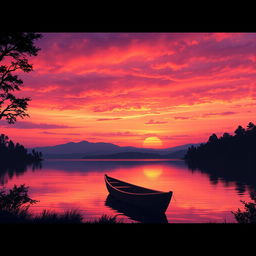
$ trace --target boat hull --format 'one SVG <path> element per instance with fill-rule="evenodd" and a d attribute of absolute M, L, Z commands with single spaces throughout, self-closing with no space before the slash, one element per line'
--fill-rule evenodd
<path fill-rule="evenodd" d="M 142 193 L 143 194 L 135 193 L 128 193 L 117 189 L 109 183 L 107 177 L 105 177 L 106 185 L 108 191 L 110 195 L 111 195 L 117 199 L 132 205 L 155 212 L 160 212 L 164 213 L 167 209 L 171 200 L 172 196 L 172 191 L 168 192 L 156 193 L 148 193 L 150 194 Z"/>

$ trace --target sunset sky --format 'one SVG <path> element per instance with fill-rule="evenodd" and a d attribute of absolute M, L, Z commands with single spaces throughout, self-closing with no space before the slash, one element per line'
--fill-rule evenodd
<path fill-rule="evenodd" d="M 144 147 L 147 137 L 157 137 L 161 143 L 158 147 L 167 148 L 189 143 L 205 142 L 214 131 L 218 135 L 228 132 L 232 134 L 238 125 L 246 126 L 250 121 L 255 122 L 256 98 L 256 33 L 43 33 L 43 38 L 35 42 L 40 49 L 38 56 L 29 58 L 35 70 L 29 73 L 17 73 L 24 80 L 24 85 L 17 95 L 32 98 L 28 108 L 30 118 L 20 119 L 13 126 L 4 121 L 0 122 L 1 132 L 8 135 L 13 141 L 21 143 L 26 147 L 47 146 L 86 140 L 92 142 L 109 142 L 122 146 Z"/>

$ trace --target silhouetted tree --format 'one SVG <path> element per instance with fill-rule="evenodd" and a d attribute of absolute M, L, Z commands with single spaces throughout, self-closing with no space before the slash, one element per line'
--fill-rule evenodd
<path fill-rule="evenodd" d="M 216 134 L 212 134 L 209 138 L 208 142 L 210 143 L 214 143 L 218 141 L 218 138 Z"/>
<path fill-rule="evenodd" d="M 251 199 L 255 202 L 246 202 L 242 200 L 241 201 L 244 205 L 244 211 L 242 211 L 239 209 L 235 212 L 231 212 L 234 214 L 235 218 L 236 219 L 238 223 L 246 224 L 251 223 L 256 223 L 256 195 L 255 193 L 251 193 L 250 195 Z"/>
<path fill-rule="evenodd" d="M 33 148 L 32 153 L 28 153 L 27 149 L 22 145 L 18 143 L 14 144 L 13 140 L 9 140 L 9 137 L 1 133 L 0 138 L 0 152 L 1 160 L 0 164 L 3 165 L 4 163 L 6 164 L 13 165 L 15 161 L 17 163 L 21 163 L 21 162 L 25 163 L 29 163 L 38 162 L 42 160 L 42 156 L 41 152 L 36 152 Z"/>
<path fill-rule="evenodd" d="M 256 127 L 251 121 L 247 126 L 246 131 L 240 124 L 234 132 L 235 135 L 233 136 L 225 132 L 222 137 L 218 138 L 216 134 L 212 134 L 209 138 L 208 142 L 197 147 L 190 147 L 185 155 L 185 159 L 189 161 L 203 162 L 207 163 L 207 162 L 211 163 L 216 160 L 224 162 L 231 161 L 229 160 L 242 162 L 242 161 L 250 163 L 255 159 L 256 151 Z"/>
<path fill-rule="evenodd" d="M 216 179 L 220 178 L 229 181 L 233 181 L 237 182 L 238 190 L 242 191 L 244 183 L 255 189 L 256 183 L 256 129 L 254 124 L 250 122 L 245 130 L 240 124 L 234 132 L 234 136 L 225 132 L 218 140 L 216 134 L 212 134 L 207 142 L 196 147 L 195 146 L 188 148 L 184 158 L 190 169 L 203 171 L 211 175 Z"/>
<path fill-rule="evenodd" d="M 10 140 L 8 146 L 8 150 L 11 154 L 12 153 L 14 152 L 15 146 L 12 140 Z"/>
<path fill-rule="evenodd" d="M 212 134 L 209 138 L 208 142 L 197 147 L 190 147 L 187 151 L 184 158 L 187 162 L 195 167 L 203 168 L 208 167 L 217 166 L 227 166 L 225 165 L 236 167 L 243 166 L 243 170 L 247 168 L 253 169 L 256 165 L 256 129 L 254 124 L 251 121 L 248 125 L 246 131 L 240 124 L 234 132 L 234 136 L 224 132 L 223 136 L 218 139 L 216 134 Z"/>
<path fill-rule="evenodd" d="M 24 184 L 18 187 L 14 185 L 13 189 L 9 190 L 9 191 L 8 195 L 4 189 L 0 190 L 0 210 L 2 211 L 6 211 L 10 213 L 15 214 L 19 213 L 21 211 L 27 211 L 30 205 L 35 203 L 39 201 L 33 200 L 28 196 L 28 188 L 27 186 L 26 188 Z"/>
<path fill-rule="evenodd" d="M 245 130 L 240 124 L 237 129 L 236 129 L 234 133 L 237 135 L 235 136 L 243 136 L 245 134 Z"/>
<path fill-rule="evenodd" d="M 222 137 L 222 138 L 226 140 L 227 139 L 228 139 L 232 138 L 232 134 L 231 136 L 230 134 L 225 132 Z"/>
<path fill-rule="evenodd" d="M 28 98 L 18 98 L 12 93 L 20 90 L 20 86 L 24 83 L 20 78 L 12 73 L 20 70 L 24 72 L 28 72 L 32 71 L 32 65 L 28 61 L 27 56 L 36 56 L 40 49 L 34 45 L 34 41 L 40 38 L 42 36 L 40 34 L 32 32 L 1 32 L 0 35 L 0 100 L 0 120 L 4 118 L 11 124 L 15 123 L 18 117 L 24 118 L 29 115 L 26 113 L 28 102 L 32 99 Z"/>
<path fill-rule="evenodd" d="M 248 126 L 247 124 L 247 130 L 252 130 L 255 126 L 252 122 L 249 122 Z"/>

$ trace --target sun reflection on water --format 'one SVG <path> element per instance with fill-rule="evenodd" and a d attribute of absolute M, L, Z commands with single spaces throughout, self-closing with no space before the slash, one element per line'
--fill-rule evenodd
<path fill-rule="evenodd" d="M 152 167 L 145 167 L 143 170 L 144 175 L 148 178 L 151 179 L 156 179 L 160 177 L 163 171 L 162 168 L 157 167 L 157 169 Z"/>

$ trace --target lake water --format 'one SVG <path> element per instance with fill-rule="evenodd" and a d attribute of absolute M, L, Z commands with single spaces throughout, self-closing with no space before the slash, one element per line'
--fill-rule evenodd
<path fill-rule="evenodd" d="M 39 213 L 44 209 L 48 209 L 60 212 L 66 209 L 79 209 L 83 214 L 85 220 L 92 220 L 100 217 L 104 214 L 113 215 L 120 214 L 116 217 L 124 222 L 140 222 L 145 220 L 143 216 L 139 216 L 130 212 L 126 209 L 118 208 L 108 200 L 108 192 L 105 185 L 104 178 L 104 174 L 138 185 L 162 191 L 173 191 L 173 197 L 163 219 L 159 218 L 159 222 L 178 223 L 211 223 L 236 222 L 231 211 L 236 211 L 238 208 L 243 209 L 243 205 L 240 200 L 250 201 L 249 191 L 247 187 L 241 192 L 234 182 L 226 182 L 222 180 L 211 180 L 207 174 L 196 171 L 192 172 L 182 160 L 144 160 L 137 161 L 131 160 L 64 160 L 52 159 L 43 161 L 41 169 L 34 170 L 29 166 L 25 172 L 22 172 L 2 175 L 0 188 L 12 188 L 15 183 L 17 185 L 24 184 L 29 187 L 29 196 L 33 199 L 41 201 L 30 208 L 34 213 Z M 158 219 L 153 221 L 158 223 Z"/>

